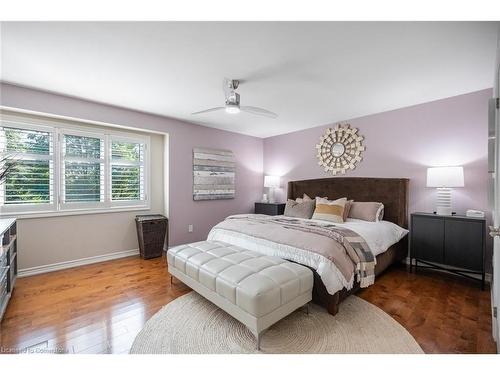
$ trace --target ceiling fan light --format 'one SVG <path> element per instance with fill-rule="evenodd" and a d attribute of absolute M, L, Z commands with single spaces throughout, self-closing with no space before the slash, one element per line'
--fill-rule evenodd
<path fill-rule="evenodd" d="M 233 114 L 241 113 L 240 112 L 240 108 L 238 106 L 234 105 L 226 105 L 225 108 L 226 113 Z"/>

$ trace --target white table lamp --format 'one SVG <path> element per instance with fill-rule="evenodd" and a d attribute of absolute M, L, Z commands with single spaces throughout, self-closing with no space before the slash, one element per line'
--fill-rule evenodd
<path fill-rule="evenodd" d="M 462 165 L 457 167 L 432 167 L 427 169 L 427 187 L 433 187 L 437 188 L 436 213 L 439 215 L 452 215 L 451 196 L 451 188 L 458 187 L 464 187 L 464 174 Z"/>
<path fill-rule="evenodd" d="M 274 203 L 274 189 L 280 187 L 280 177 L 278 176 L 265 176 L 264 179 L 264 187 L 269 188 L 269 201 L 270 203 Z"/>

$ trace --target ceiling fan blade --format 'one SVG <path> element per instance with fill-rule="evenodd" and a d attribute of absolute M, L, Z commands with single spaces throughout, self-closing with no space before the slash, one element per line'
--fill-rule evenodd
<path fill-rule="evenodd" d="M 212 112 L 220 110 L 224 110 L 226 108 L 224 107 L 216 107 L 212 108 L 196 112 L 190 114 L 194 115 L 206 113 Z"/>
<path fill-rule="evenodd" d="M 243 111 L 254 114 L 264 116 L 271 118 L 276 118 L 279 116 L 275 113 L 262 108 L 250 106 L 240 106 L 240 109 Z"/>

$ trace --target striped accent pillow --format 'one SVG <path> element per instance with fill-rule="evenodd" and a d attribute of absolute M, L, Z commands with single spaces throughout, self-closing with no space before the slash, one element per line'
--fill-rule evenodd
<path fill-rule="evenodd" d="M 339 223 L 344 223 L 344 212 L 347 201 L 347 198 L 342 198 L 335 200 L 331 201 L 324 198 L 316 197 L 316 207 L 312 217 L 314 219 L 329 221 Z"/>

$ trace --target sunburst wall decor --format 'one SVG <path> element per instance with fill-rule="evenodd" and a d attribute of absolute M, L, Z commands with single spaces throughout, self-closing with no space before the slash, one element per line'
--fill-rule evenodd
<path fill-rule="evenodd" d="M 337 124 L 334 129 L 328 128 L 323 136 L 320 137 L 320 142 L 316 146 L 317 152 L 318 164 L 324 168 L 325 172 L 330 172 L 334 175 L 340 173 L 345 174 L 347 170 L 353 170 L 362 159 L 361 153 L 366 149 L 362 144 L 364 137 L 358 134 L 358 128 L 351 128 L 349 124 Z"/>

